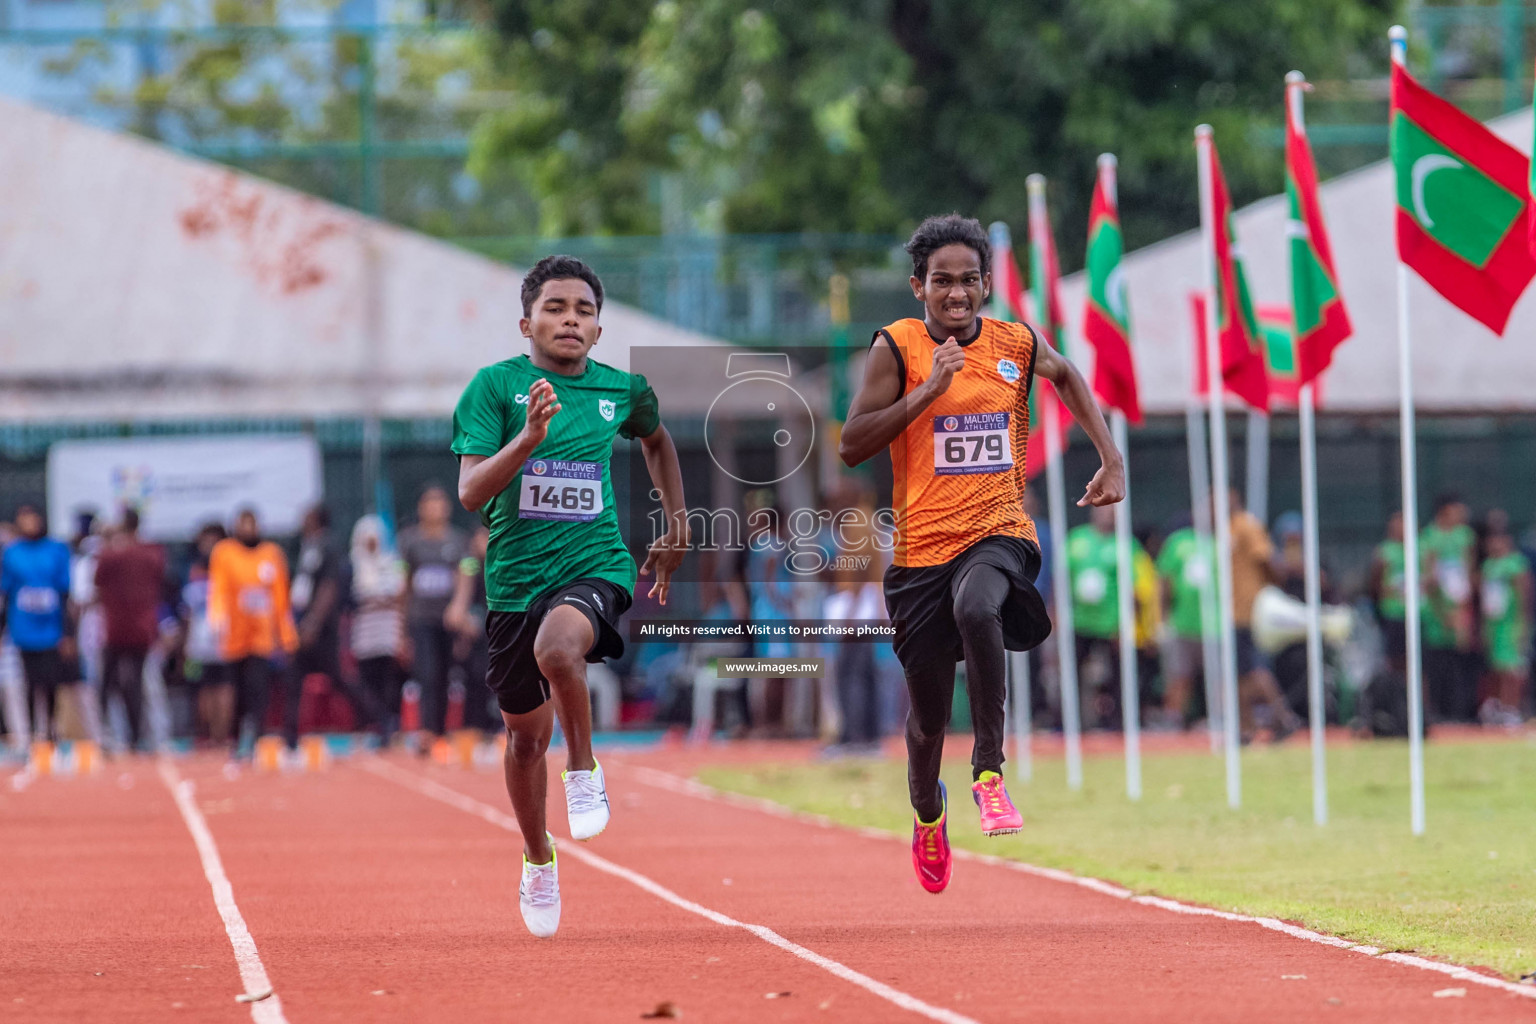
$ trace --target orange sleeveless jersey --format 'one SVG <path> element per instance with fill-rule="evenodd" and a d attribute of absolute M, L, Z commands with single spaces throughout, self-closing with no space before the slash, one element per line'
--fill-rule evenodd
<path fill-rule="evenodd" d="M 893 501 L 897 530 L 894 565 L 911 567 L 937 565 L 950 561 L 983 537 L 998 535 L 1037 540 L 1034 525 L 1021 506 L 1026 482 L 1026 451 L 1030 426 L 1028 400 L 1034 372 L 1035 338 L 1028 326 L 983 318 L 978 336 L 963 346 L 965 364 L 942 395 L 906 427 L 890 446 L 894 475 Z M 904 319 L 878 332 L 873 344 L 892 344 L 899 355 L 905 396 L 928 378 L 937 346 L 921 319 Z"/>

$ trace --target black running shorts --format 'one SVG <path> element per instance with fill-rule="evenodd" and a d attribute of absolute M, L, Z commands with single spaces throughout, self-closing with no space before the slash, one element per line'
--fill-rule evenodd
<path fill-rule="evenodd" d="M 960 661 L 963 657 L 962 642 L 954 615 L 954 594 L 967 570 L 974 565 L 985 564 L 999 569 L 1008 579 L 1012 587 L 1002 609 L 1005 649 L 1014 651 L 1029 650 L 1040 645 L 1050 634 L 1052 626 L 1043 599 L 1033 584 L 1041 566 L 1041 551 L 1034 541 L 1008 536 L 989 536 L 976 542 L 950 561 L 939 565 L 912 567 L 890 566 L 883 577 L 887 609 L 896 631 L 893 649 L 905 668 L 937 657 Z"/>
<path fill-rule="evenodd" d="M 632 603 L 632 594 L 606 579 L 584 578 L 537 596 L 524 612 L 488 612 L 486 622 L 488 649 L 487 685 L 496 696 L 500 709 L 509 714 L 528 714 L 550 699 L 550 683 L 541 675 L 534 653 L 535 637 L 545 617 L 557 605 L 567 604 L 582 612 L 593 626 L 594 640 L 584 659 L 591 664 L 623 655 L 624 645 L 617 621 Z"/>

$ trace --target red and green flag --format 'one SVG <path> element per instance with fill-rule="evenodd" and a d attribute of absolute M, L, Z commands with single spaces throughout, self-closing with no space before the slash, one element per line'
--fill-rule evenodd
<path fill-rule="evenodd" d="M 1252 299 L 1247 284 L 1232 222 L 1232 205 L 1213 139 L 1209 143 L 1211 170 L 1211 223 L 1216 224 L 1215 239 L 1217 334 L 1225 390 L 1239 396 L 1256 410 L 1268 411 L 1268 393 L 1264 354 Z"/>
<path fill-rule="evenodd" d="M 1530 162 L 1530 171 L 1528 177 L 1528 196 L 1530 201 L 1528 205 L 1529 244 L 1532 253 L 1536 255 L 1536 123 L 1533 123 L 1533 157 Z M 1533 98 L 1533 106 L 1536 106 L 1536 98 Z"/>
<path fill-rule="evenodd" d="M 995 319 L 1014 322 L 1027 321 L 1028 298 L 1013 250 L 1007 225 L 997 221 L 990 228 L 993 251 L 991 312 Z M 1048 399 L 1044 394 L 1051 386 L 1037 377 L 1032 386 L 1029 401 L 1031 429 L 1026 449 L 1026 477 L 1031 480 L 1044 469 L 1052 456 L 1047 449 L 1041 415 L 1043 407 L 1060 408 L 1052 393 Z M 1063 424 L 1061 432 L 1064 446 L 1067 424 Z"/>
<path fill-rule="evenodd" d="M 1289 211 L 1288 225 L 1292 311 L 1286 333 L 1293 333 L 1290 357 L 1278 364 L 1297 387 L 1313 381 L 1329 366 L 1334 350 L 1353 332 L 1339 285 L 1319 199 L 1315 164 L 1307 136 L 1291 102 L 1287 102 L 1286 187 Z M 1278 369 L 1273 357 L 1268 363 L 1272 376 Z M 1265 330 L 1262 311 L 1259 316 L 1261 332 Z"/>
<path fill-rule="evenodd" d="M 1107 168 L 1101 166 L 1093 195 L 1089 223 L 1087 253 L 1088 290 L 1084 322 L 1084 337 L 1095 348 L 1094 392 L 1109 406 L 1120 411 L 1133 423 L 1141 423 L 1143 418 L 1138 396 L 1136 372 L 1130 341 L 1130 318 L 1122 265 L 1123 243 L 1116 200 Z"/>
<path fill-rule="evenodd" d="M 1402 66 L 1393 64 L 1391 84 L 1390 152 L 1396 175 L 1396 233 L 1400 259 L 1446 299 L 1499 335 L 1503 333 L 1515 304 L 1536 272 L 1536 258 L 1527 235 L 1531 207 L 1530 160 L 1473 118 L 1418 84 Z"/>

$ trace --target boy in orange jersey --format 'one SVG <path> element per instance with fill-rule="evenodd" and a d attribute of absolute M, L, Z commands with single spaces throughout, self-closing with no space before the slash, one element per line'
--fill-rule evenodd
<path fill-rule="evenodd" d="M 248 758 L 265 720 L 271 696 L 272 680 L 278 664 L 298 648 L 298 637 L 289 602 L 289 570 L 284 552 L 274 543 L 262 539 L 255 511 L 246 508 L 238 512 L 233 536 L 217 543 L 210 554 L 207 619 L 220 642 L 221 653 L 236 689 L 236 756 Z"/>
<path fill-rule="evenodd" d="M 1030 389 L 1036 373 L 1050 381 L 1100 453 L 1102 464 L 1078 504 L 1099 506 L 1121 501 L 1125 492 L 1123 463 L 1092 393 L 1077 369 L 1027 326 L 981 317 L 991 286 L 989 239 L 979 222 L 953 214 L 924 220 L 905 247 L 913 262 L 911 288 L 925 308 L 925 319 L 905 319 L 877 332 L 841 437 L 840 456 L 853 467 L 889 446 L 893 463 L 896 548 L 883 584 L 889 613 L 896 626 L 895 652 L 902 663 L 911 699 L 907 728 L 910 797 L 915 813 L 912 863 L 926 891 L 941 892 L 950 880 L 952 861 L 947 834 L 947 795 L 939 777 L 944 733 L 949 721 L 957 660 L 964 658 L 974 728 L 973 793 L 985 835 L 1009 834 L 1023 827 L 1001 779 L 1005 710 L 1004 650 L 1032 650 L 1052 629 L 1043 600 L 1033 585 L 1042 561 L 1033 523 L 1023 508 Z"/>

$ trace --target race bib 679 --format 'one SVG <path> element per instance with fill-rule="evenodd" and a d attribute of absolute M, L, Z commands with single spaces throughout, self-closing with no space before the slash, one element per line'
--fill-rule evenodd
<path fill-rule="evenodd" d="M 935 475 L 941 475 L 1002 472 L 1011 469 L 1013 464 L 1009 432 L 1010 412 L 994 412 L 939 416 L 935 417 L 933 426 Z"/>

